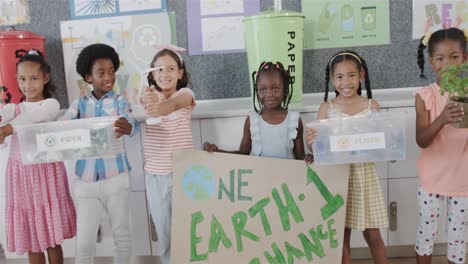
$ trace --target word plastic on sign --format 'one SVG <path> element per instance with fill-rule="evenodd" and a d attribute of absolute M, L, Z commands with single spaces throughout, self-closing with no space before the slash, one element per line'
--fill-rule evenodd
<path fill-rule="evenodd" d="M 344 116 L 340 113 L 330 115 L 332 118 L 310 122 L 306 126 L 317 130 L 317 135 L 312 145 L 315 163 L 320 165 L 329 164 L 341 164 L 382 161 L 397 160 L 404 160 L 406 156 L 406 113 L 402 112 L 373 112 L 367 115 L 351 116 Z"/>

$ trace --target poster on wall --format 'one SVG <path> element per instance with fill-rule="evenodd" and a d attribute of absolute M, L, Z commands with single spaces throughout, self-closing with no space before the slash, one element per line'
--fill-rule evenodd
<path fill-rule="evenodd" d="M 70 15 L 72 19 L 77 19 L 92 18 L 114 16 L 141 14 L 146 13 L 167 12 L 167 0 L 70 0 Z"/>
<path fill-rule="evenodd" d="M 433 32 L 443 28 L 453 27 L 457 27 L 461 29 L 468 29 L 468 2 L 464 0 L 413 0 L 413 39 L 420 39 L 428 32 Z"/>
<path fill-rule="evenodd" d="M 260 0 L 240 0 L 236 1 L 228 0 L 191 0 L 187 2 L 187 22 L 189 49 L 189 55 L 213 54 L 245 52 L 244 29 L 243 20 L 245 16 L 250 16 L 258 14 L 260 10 Z"/>
<path fill-rule="evenodd" d="M 345 212 L 349 169 L 349 165 L 321 166 L 308 167 L 304 161 L 267 158 L 190 150 L 175 152 L 174 159 L 171 259 L 171 263 L 223 263 L 227 264 L 248 263 L 252 264 L 269 263 L 316 263 L 321 264 L 340 263 L 343 243 Z"/>
<path fill-rule="evenodd" d="M 140 81 L 143 75 L 141 73 L 150 66 L 151 61 L 157 51 L 153 45 L 175 44 L 175 17 L 174 13 L 157 13 L 155 14 L 148 14 L 80 20 L 62 21 L 60 24 L 68 97 L 70 104 L 79 97 L 89 93 L 93 89 L 82 78 L 76 71 L 76 60 L 79 53 L 85 46 L 96 43 L 102 43 L 107 44 L 115 48 L 121 60 L 120 67 L 117 72 L 116 81 L 113 90 L 124 95 L 132 105 L 137 105 L 137 97 Z"/>
<path fill-rule="evenodd" d="M 21 24 L 25 24 L 30 22 L 29 9 L 28 0 L 0 0 L 0 26 L 11 25 Z"/>
<path fill-rule="evenodd" d="M 304 45 L 305 49 L 313 49 L 377 45 L 390 44 L 390 38 L 389 0 L 358 0 L 354 1 L 322 0 L 302 0 L 302 12 L 306 16 L 304 24 Z"/>

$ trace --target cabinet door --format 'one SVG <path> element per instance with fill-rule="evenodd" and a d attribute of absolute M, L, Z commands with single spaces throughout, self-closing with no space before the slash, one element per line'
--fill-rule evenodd
<path fill-rule="evenodd" d="M 410 245 L 414 245 L 416 235 L 418 214 L 417 195 L 417 190 L 418 182 L 417 178 L 404 178 L 400 179 L 389 179 L 389 203 L 395 203 L 397 208 L 396 215 L 390 217 L 397 219 L 396 220 L 396 229 L 389 231 L 389 246 Z"/>
<path fill-rule="evenodd" d="M 389 112 L 402 112 L 407 114 L 406 117 L 406 159 L 399 161 L 389 161 L 389 178 L 413 178 L 418 176 L 417 171 L 416 162 L 419 155 L 420 149 L 417 144 L 415 139 L 416 133 L 416 129 L 415 125 L 416 119 L 416 115 L 414 107 L 407 107 L 403 108 L 395 108 L 389 109 Z"/>
<path fill-rule="evenodd" d="M 367 248 L 368 246 L 365 240 L 361 231 L 352 230 L 351 237 L 351 248 Z M 384 180 L 380 180 L 380 183 L 382 191 L 384 198 L 384 203 L 386 208 L 387 208 L 388 200 L 388 184 L 386 179 Z M 380 229 L 381 234 L 385 245 L 388 245 L 388 229 L 384 228 L 386 229 Z"/>
<path fill-rule="evenodd" d="M 201 128 L 201 121 L 198 119 L 192 119 L 191 123 L 192 133 L 194 148 L 197 150 L 201 150 L 202 148 Z"/>
<path fill-rule="evenodd" d="M 397 207 L 396 216 L 392 216 L 396 218 L 396 230 L 389 230 L 389 246 L 414 245 L 416 237 L 418 218 L 418 205 L 417 196 L 418 178 L 402 178 L 400 179 L 389 179 L 389 203 L 395 203 Z M 446 206 L 443 204 L 440 220 L 439 218 L 438 235 L 435 243 L 442 243 L 447 241 L 445 229 L 447 220 L 446 213 Z"/>
<path fill-rule="evenodd" d="M 243 130 L 246 117 L 230 117 L 227 118 L 201 119 L 201 134 L 202 144 L 205 142 L 209 142 L 217 145 L 219 148 L 227 150 L 238 150 L 243 134 Z"/>
<path fill-rule="evenodd" d="M 65 258 L 70 258 L 75 256 L 76 252 L 76 237 L 73 237 L 75 238 L 65 240 L 61 246 L 62 246 L 63 253 Z"/>
<path fill-rule="evenodd" d="M 144 179 L 143 160 L 143 152 L 141 132 L 136 134 L 132 137 L 124 136 L 125 142 L 125 146 L 127 157 L 131 167 L 130 176 L 130 185 L 132 191 L 144 191 L 145 189 Z M 142 124 L 145 124 L 140 122 L 140 129 L 143 130 L 144 128 Z"/>

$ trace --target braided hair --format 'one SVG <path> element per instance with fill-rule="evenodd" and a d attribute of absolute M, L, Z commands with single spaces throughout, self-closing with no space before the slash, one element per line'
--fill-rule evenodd
<path fill-rule="evenodd" d="M 268 72 L 277 72 L 280 74 L 283 84 L 284 91 L 282 103 L 282 107 L 286 110 L 291 100 L 292 95 L 293 91 L 293 84 L 290 76 L 289 71 L 285 70 L 283 64 L 279 62 L 275 62 L 277 63 L 263 61 L 259 66 L 258 71 L 254 71 L 251 76 L 253 85 L 253 105 L 256 112 L 258 113 L 262 111 L 263 107 L 262 103 L 259 101 L 257 87 L 258 81 L 261 75 Z M 256 107 L 258 102 L 258 108 Z"/>
<path fill-rule="evenodd" d="M 370 99 L 372 98 L 372 93 L 370 83 L 369 73 L 366 61 L 360 56 L 356 52 L 349 50 L 345 50 L 334 54 L 334 55 L 327 65 L 326 69 L 326 73 L 325 92 L 324 101 L 328 101 L 329 84 L 330 80 L 330 76 L 333 74 L 335 66 L 339 63 L 347 60 L 352 61 L 355 63 L 360 73 L 363 69 L 365 73 L 365 86 L 367 94 L 367 98 Z M 359 96 L 362 94 L 362 87 L 360 82 L 357 92 Z M 335 89 L 336 97 L 340 93 Z"/>
<path fill-rule="evenodd" d="M 435 32 L 429 37 L 429 41 L 427 43 L 427 47 L 428 55 L 431 57 L 433 53 L 435 46 L 441 42 L 447 39 L 453 40 L 459 42 L 465 54 L 466 52 L 466 46 L 467 40 L 463 31 L 457 28 L 449 28 L 447 29 L 442 29 Z M 425 61 L 423 52 L 426 47 L 423 40 L 427 36 L 423 36 L 420 41 L 418 48 L 417 59 L 417 63 L 419 67 L 420 71 L 419 77 L 426 80 L 426 76 L 424 74 L 424 67 Z"/>

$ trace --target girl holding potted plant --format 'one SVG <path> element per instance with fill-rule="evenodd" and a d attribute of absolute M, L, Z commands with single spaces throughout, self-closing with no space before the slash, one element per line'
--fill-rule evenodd
<path fill-rule="evenodd" d="M 431 263 L 433 246 L 437 235 L 438 221 L 441 215 L 442 202 L 446 199 L 448 215 L 448 251 L 447 256 L 449 263 L 465 263 L 465 247 L 464 230 L 468 223 L 468 180 L 466 172 L 468 171 L 468 129 L 454 128 L 451 124 L 460 122 L 465 118 L 463 108 L 457 103 L 449 100 L 449 96 L 439 86 L 443 67 L 453 65 L 459 66 L 467 61 L 466 32 L 456 28 L 449 28 L 437 31 L 432 34 L 428 33 L 421 40 L 418 51 L 418 64 L 421 71 L 420 77 L 424 77 L 424 57 L 423 50 L 427 47 L 429 58 L 429 62 L 438 78 L 437 82 L 422 88 L 415 93 L 416 115 L 416 141 L 422 149 L 417 163 L 419 178 L 418 196 L 419 210 L 419 217 L 415 248 L 418 263 Z"/>

